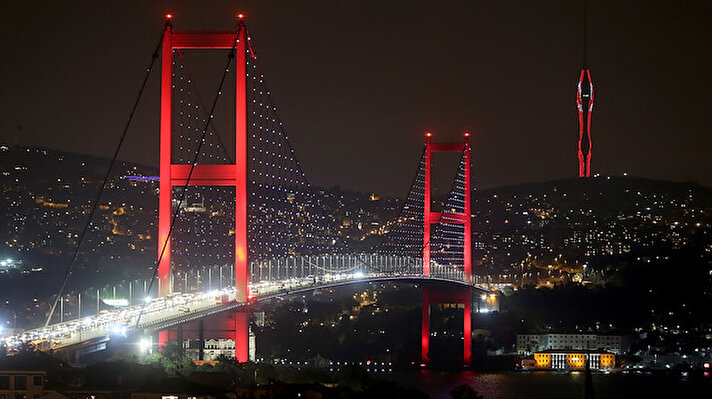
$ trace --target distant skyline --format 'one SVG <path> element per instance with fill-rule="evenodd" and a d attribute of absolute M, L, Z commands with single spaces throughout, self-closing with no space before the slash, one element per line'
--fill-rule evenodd
<path fill-rule="evenodd" d="M 528 2 L 438 1 L 407 2 L 305 1 L 216 1 L 204 3 L 185 1 L 79 1 L 8 4 L 0 17 L 0 31 L 4 36 L 0 114 L 0 141 L 111 157 L 168 11 L 175 14 L 175 29 L 224 30 L 234 28 L 234 13 L 244 11 L 262 67 L 299 160 L 314 184 L 404 196 L 417 166 L 426 131 L 432 131 L 438 141 L 459 141 L 465 129 L 473 133 L 474 187 L 483 188 L 577 176 L 577 143 L 576 85 L 582 62 L 583 1 Z M 701 1 L 589 1 L 589 34 L 588 57 L 596 98 L 592 126 L 592 173 L 629 175 L 677 181 L 692 180 L 712 187 L 712 170 L 707 163 L 712 142 L 707 120 L 711 82 L 712 2 Z M 158 158 L 158 74 L 155 70 L 120 158 L 156 166 Z M 209 80 L 217 78 L 210 62 L 205 63 Z M 208 89 L 202 91 L 206 99 L 214 94 Z"/>

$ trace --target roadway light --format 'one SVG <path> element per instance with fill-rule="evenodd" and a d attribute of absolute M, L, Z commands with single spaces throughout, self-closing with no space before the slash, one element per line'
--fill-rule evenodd
<path fill-rule="evenodd" d="M 124 326 L 116 325 L 111 328 L 111 333 L 114 334 L 119 335 L 126 336 L 127 328 Z"/>

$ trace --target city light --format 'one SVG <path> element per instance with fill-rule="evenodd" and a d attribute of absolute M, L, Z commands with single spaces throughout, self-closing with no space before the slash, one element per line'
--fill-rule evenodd
<path fill-rule="evenodd" d="M 559 296 L 563 288 L 607 290 L 623 268 L 631 270 L 646 262 L 646 273 L 657 273 L 655 267 L 678 264 L 677 254 L 710 228 L 708 195 L 702 188 L 686 185 L 682 195 L 651 184 L 607 174 L 597 181 L 543 183 L 540 188 L 489 189 L 477 192 L 477 205 L 471 208 L 472 185 L 470 131 L 458 130 L 459 142 L 434 143 L 429 130 L 414 179 L 403 182 L 402 198 L 390 198 L 386 191 L 353 201 L 348 191 L 311 186 L 293 151 L 268 88 L 262 66 L 256 63 L 242 13 L 238 13 L 237 36 L 205 31 L 172 31 L 172 12 L 161 23 L 165 37 L 152 58 L 162 57 L 161 179 L 148 170 L 122 170 L 120 179 L 50 174 L 49 190 L 20 185 L 23 180 L 31 181 L 35 159 L 26 156 L 0 171 L 18 186 L 4 192 L 8 208 L 5 245 L 13 250 L 0 259 L 0 279 L 43 271 L 34 254 L 16 255 L 41 250 L 43 254 L 65 254 L 83 243 L 77 227 L 90 208 L 100 210 L 102 218 L 90 216 L 92 252 L 82 255 L 83 273 L 69 270 L 52 306 L 47 297 L 55 293 L 28 284 L 18 288 L 36 289 L 31 302 L 3 296 L 6 321 L 0 327 L 0 343 L 17 348 L 23 343 L 36 350 L 58 350 L 99 337 L 125 336 L 131 331 L 148 336 L 131 344 L 146 352 L 182 337 L 176 326 L 197 320 L 203 320 L 221 312 L 233 312 L 227 328 L 234 331 L 233 351 L 247 351 L 250 323 L 270 326 L 269 309 L 256 317 L 252 299 L 257 298 L 266 309 L 271 302 L 290 304 L 299 296 L 303 305 L 288 307 L 303 323 L 292 331 L 280 329 L 286 336 L 318 326 L 339 330 L 341 319 L 359 328 L 367 314 L 388 313 L 390 305 L 377 297 L 392 284 L 405 283 L 422 293 L 423 320 L 438 314 L 429 307 L 438 304 L 447 312 L 463 312 L 465 353 L 470 352 L 474 312 L 488 323 L 512 319 L 521 330 L 531 325 L 550 330 L 567 327 L 576 332 L 621 329 L 645 339 L 650 355 L 653 336 L 702 334 L 692 321 L 699 311 L 693 297 L 679 297 L 677 279 L 651 285 L 657 290 L 631 290 L 622 302 L 642 302 L 636 308 L 653 316 L 629 318 L 638 324 L 630 326 L 596 312 L 584 312 L 574 330 L 566 320 L 543 322 L 539 313 L 521 310 L 521 317 L 497 317 L 530 291 Z M 224 49 L 233 46 L 226 69 L 237 81 L 235 120 L 238 150 L 224 151 L 219 135 L 206 121 L 214 117 L 202 104 L 180 49 L 201 46 Z M 585 60 L 577 86 L 579 177 L 601 177 L 591 172 L 591 119 L 594 87 Z M 357 307 L 320 321 L 318 308 L 307 309 L 310 300 L 338 301 L 342 286 L 358 288 Z M 436 188 L 431 179 L 432 153 L 462 153 L 453 181 Z M 429 337 L 447 337 L 451 334 L 424 321 L 421 343 L 423 357 L 402 357 L 426 368 Z M 690 376 L 710 369 L 708 345 L 693 349 L 705 355 L 697 359 L 670 344 L 670 351 L 695 366 Z M 105 183 L 109 196 L 94 204 L 80 196 L 88 187 Z M 708 276 L 712 245 L 707 239 L 700 248 L 702 271 L 688 276 Z M 117 266 L 132 278 L 113 282 L 101 265 Z M 137 262 L 155 253 L 157 240 L 160 254 L 156 271 Z M 450 287 L 448 294 L 427 296 L 430 284 Z M 59 154 L 57 170 L 72 170 L 68 156 Z M 683 307 L 662 306 L 651 300 L 675 298 Z M 568 359 L 582 364 L 591 359 L 588 350 Z M 433 303 L 463 289 L 467 297 Z M 197 227 L 173 226 L 178 216 Z M 202 182 L 204 192 L 184 194 Z M 472 126 L 473 121 L 456 121 L 449 126 Z M 601 165 L 601 170 L 616 171 L 621 165 Z M 155 272 L 159 281 L 149 278 L 135 273 Z M 379 325 L 374 334 L 388 334 L 388 327 Z M 158 226 L 152 204 L 158 198 Z M 660 365 L 676 369 L 672 358 Z M 161 328 L 158 343 L 149 336 Z M 565 299 L 556 310 L 575 304 Z M 665 274 L 689 273 L 668 268 Z M 400 310 L 391 306 L 391 319 Z M 549 363 L 563 359 L 552 354 Z M 410 307 L 421 306 L 419 297 Z M 84 287 L 77 277 L 87 277 Z M 523 144 L 513 136 L 512 145 Z M 611 313 L 627 306 L 614 306 Z"/>
<path fill-rule="evenodd" d="M 115 307 L 124 307 L 129 306 L 129 302 L 128 299 L 121 298 L 118 298 L 114 299 L 102 299 L 102 302 L 110 306 Z"/>
<path fill-rule="evenodd" d="M 126 326 L 116 325 L 114 326 L 112 326 L 110 330 L 112 334 L 126 336 L 127 331 L 127 327 Z"/>

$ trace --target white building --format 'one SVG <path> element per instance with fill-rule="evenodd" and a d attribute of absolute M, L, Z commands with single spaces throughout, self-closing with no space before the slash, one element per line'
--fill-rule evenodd
<path fill-rule="evenodd" d="M 229 339 L 205 339 L 203 343 L 203 359 L 201 360 L 210 361 L 217 360 L 218 357 L 222 356 L 234 358 L 235 356 L 235 340 Z M 190 360 L 199 360 L 200 355 L 199 340 L 185 340 L 183 343 L 185 354 Z M 253 332 L 250 332 L 248 339 L 249 339 L 249 351 L 248 355 L 250 361 L 255 361 L 255 336 Z"/>
<path fill-rule="evenodd" d="M 627 353 L 630 348 L 630 340 L 628 336 L 622 335 L 609 335 L 585 333 L 568 334 L 554 333 L 547 333 L 543 334 L 517 334 L 517 353 L 521 355 L 528 355 L 535 352 L 539 352 L 549 350 L 600 350 L 610 352 L 617 355 L 621 355 Z"/>
<path fill-rule="evenodd" d="M 235 341 L 231 339 L 205 339 L 203 346 L 203 360 L 209 361 L 216 360 L 219 356 L 234 357 L 235 355 Z M 200 341 L 191 342 L 187 340 L 183 342 L 186 356 L 192 360 L 199 360 L 199 348 L 195 347 Z"/>

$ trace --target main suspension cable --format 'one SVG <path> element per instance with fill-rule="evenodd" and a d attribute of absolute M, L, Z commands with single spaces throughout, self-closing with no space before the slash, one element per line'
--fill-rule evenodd
<path fill-rule="evenodd" d="M 59 301 L 62 297 L 73 268 L 76 263 L 80 248 L 86 234 L 91 224 L 92 219 L 98 207 L 99 201 L 106 187 L 106 185 L 126 137 L 141 98 L 153 68 L 155 61 L 158 57 L 166 32 L 171 26 L 169 21 L 166 21 L 158 42 L 154 51 L 142 82 L 137 96 L 132 107 L 128 118 L 108 168 L 103 179 L 102 184 L 93 202 L 92 207 L 85 225 L 81 233 L 78 238 L 78 242 L 63 279 L 60 288 L 45 322 L 45 328 L 49 325 L 54 312 Z"/>

